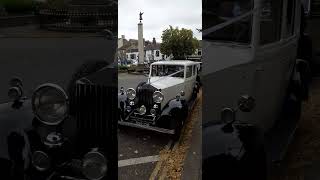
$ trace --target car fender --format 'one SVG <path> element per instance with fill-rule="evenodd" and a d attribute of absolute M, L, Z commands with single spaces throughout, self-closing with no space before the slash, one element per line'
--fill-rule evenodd
<path fill-rule="evenodd" d="M 31 153 L 30 142 L 27 133 L 31 128 L 32 130 L 32 125 L 34 117 L 31 106 L 30 100 L 26 100 L 19 108 L 13 106 L 13 103 L 6 103 L 0 104 L 0 159 L 1 159 L 0 163 L 10 161 L 13 163 L 14 172 L 18 173 L 19 172 L 23 173 L 23 170 L 27 169 L 31 162 L 30 157 Z"/>
<path fill-rule="evenodd" d="M 157 122 L 157 123 L 159 126 L 167 128 L 174 129 L 177 124 L 177 121 L 180 120 L 185 120 L 185 119 L 187 116 L 188 111 L 187 110 L 188 108 L 184 100 L 171 99 L 166 105 L 165 105 L 161 113 L 160 117 Z"/>
<path fill-rule="evenodd" d="M 175 117 L 179 117 L 182 116 L 182 117 L 187 115 L 186 108 L 187 110 L 187 106 L 185 100 L 177 100 L 176 98 L 171 100 L 164 106 L 164 107 L 161 113 L 161 116 L 168 115 Z"/>
<path fill-rule="evenodd" d="M 310 79 L 312 78 L 309 78 L 309 65 L 307 61 L 299 59 L 297 59 L 296 62 L 292 75 L 290 83 L 288 89 L 288 93 L 293 93 L 298 99 L 303 100 L 307 100 L 308 98 L 309 84 L 311 80 Z"/>

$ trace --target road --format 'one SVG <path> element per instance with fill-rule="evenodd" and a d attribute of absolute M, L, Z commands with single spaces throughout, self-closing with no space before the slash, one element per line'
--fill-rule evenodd
<path fill-rule="evenodd" d="M 124 180 L 128 179 L 133 180 L 140 180 L 149 179 L 149 178 L 153 171 L 159 158 L 160 151 L 164 149 L 170 142 L 171 144 L 170 138 L 166 135 L 144 130 L 137 129 L 128 127 L 120 127 L 118 134 L 118 142 L 119 168 L 118 173 L 119 175 L 118 180 Z M 147 77 L 142 75 L 129 75 L 125 73 L 120 73 L 118 77 L 118 87 L 124 87 L 124 89 L 131 88 L 129 87 L 135 88 L 139 83 L 147 80 Z"/>

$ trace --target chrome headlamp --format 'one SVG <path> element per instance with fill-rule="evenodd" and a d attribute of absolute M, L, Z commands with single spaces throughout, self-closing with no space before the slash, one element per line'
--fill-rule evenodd
<path fill-rule="evenodd" d="M 90 180 L 99 180 L 103 178 L 106 175 L 107 171 L 107 161 L 104 155 L 96 151 L 93 151 L 86 154 L 83 159 L 82 170 L 83 175 Z"/>
<path fill-rule="evenodd" d="M 130 89 L 127 89 L 126 93 L 129 100 L 134 100 L 136 96 L 136 91 L 132 88 L 128 88 Z"/>
<path fill-rule="evenodd" d="M 50 158 L 45 152 L 41 151 L 35 151 L 32 155 L 32 163 L 35 168 L 39 171 L 45 171 L 49 169 L 51 165 L 51 160 Z"/>
<path fill-rule="evenodd" d="M 156 103 L 161 103 L 164 99 L 164 95 L 159 91 L 155 91 L 153 94 L 153 101 Z"/>
<path fill-rule="evenodd" d="M 32 105 L 33 111 L 36 117 L 43 123 L 49 125 L 56 125 L 63 121 L 68 115 L 68 97 L 64 90 L 60 87 L 54 84 L 44 84 L 40 86 L 34 91 L 32 98 Z"/>
<path fill-rule="evenodd" d="M 142 115 L 146 114 L 147 109 L 146 108 L 143 104 L 139 109 L 139 113 Z"/>
<path fill-rule="evenodd" d="M 222 108 L 221 115 L 221 120 L 222 122 L 227 124 L 232 123 L 235 121 L 235 111 L 231 108 L 224 108 L 223 110 Z"/>

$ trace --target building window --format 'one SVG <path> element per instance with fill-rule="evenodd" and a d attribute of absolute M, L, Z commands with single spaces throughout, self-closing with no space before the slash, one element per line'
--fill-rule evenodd
<path fill-rule="evenodd" d="M 156 51 L 156 57 L 159 57 L 160 56 L 160 52 L 158 51 Z"/>
<path fill-rule="evenodd" d="M 131 54 L 131 59 L 136 59 L 136 55 L 135 54 Z"/>
<path fill-rule="evenodd" d="M 201 56 L 202 54 L 201 50 L 198 50 L 198 55 Z"/>

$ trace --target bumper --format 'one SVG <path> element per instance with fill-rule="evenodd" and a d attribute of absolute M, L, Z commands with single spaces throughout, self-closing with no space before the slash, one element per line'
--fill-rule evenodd
<path fill-rule="evenodd" d="M 136 128 L 149 130 L 162 133 L 169 134 L 173 134 L 171 135 L 175 134 L 175 130 L 162 128 L 151 126 L 138 124 L 136 123 L 122 121 L 118 121 L 119 126 L 120 125 L 132 127 Z"/>

